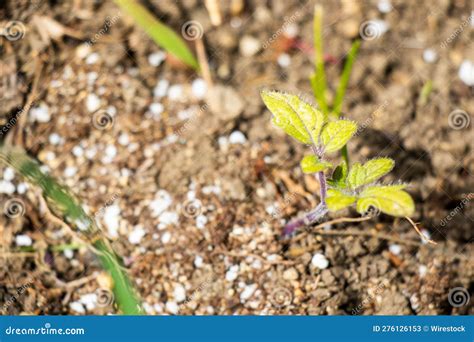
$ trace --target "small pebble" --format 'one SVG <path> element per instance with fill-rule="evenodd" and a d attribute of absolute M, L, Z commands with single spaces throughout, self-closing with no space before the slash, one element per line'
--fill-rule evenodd
<path fill-rule="evenodd" d="M 109 236 L 112 238 L 117 238 L 118 236 L 119 222 L 119 216 L 121 211 L 119 206 L 115 204 L 109 206 L 105 208 L 103 216 L 104 225 L 105 225 L 108 231 Z"/>
<path fill-rule="evenodd" d="M 397 244 L 392 244 L 389 246 L 389 250 L 392 254 L 396 255 L 399 255 L 401 251 L 401 246 Z"/>
<path fill-rule="evenodd" d="M 99 54 L 97 53 L 92 53 L 88 55 L 85 61 L 86 61 L 86 64 L 94 64 L 98 62 L 100 58 Z"/>
<path fill-rule="evenodd" d="M 74 302 L 69 303 L 69 307 L 74 311 L 81 314 L 85 314 L 85 309 L 83 305 L 79 302 L 76 301 Z"/>
<path fill-rule="evenodd" d="M 170 242 L 171 238 L 171 234 L 169 232 L 165 232 L 162 236 L 161 241 L 163 244 L 166 244 Z"/>
<path fill-rule="evenodd" d="M 237 265 L 232 265 L 226 273 L 225 277 L 227 281 L 231 282 L 238 278 L 239 266 Z"/>
<path fill-rule="evenodd" d="M 163 79 L 158 82 L 153 91 L 154 96 L 158 98 L 162 98 L 163 97 L 167 94 L 169 86 L 169 81 Z"/>
<path fill-rule="evenodd" d="M 28 185 L 25 183 L 19 183 L 17 186 L 17 192 L 20 194 L 24 194 L 27 190 L 28 189 Z"/>
<path fill-rule="evenodd" d="M 166 226 L 167 225 L 177 224 L 179 220 L 179 216 L 176 212 L 164 211 L 159 217 L 159 222 L 164 225 Z"/>
<path fill-rule="evenodd" d="M 282 67 L 285 68 L 291 65 L 291 59 L 289 55 L 285 53 L 284 53 L 280 55 L 279 56 L 277 60 L 278 64 Z"/>
<path fill-rule="evenodd" d="M 241 54 L 246 57 L 250 57 L 254 55 L 260 50 L 261 46 L 261 44 L 259 40 L 251 36 L 246 35 L 241 39 L 239 47 L 240 51 Z"/>
<path fill-rule="evenodd" d="M 15 236 L 15 242 L 17 246 L 31 246 L 32 244 L 32 239 L 27 235 L 19 235 Z"/>
<path fill-rule="evenodd" d="M 298 33 L 299 33 L 299 29 L 298 25 L 294 23 L 290 23 L 284 27 L 284 35 L 289 38 L 293 38 L 297 37 Z"/>
<path fill-rule="evenodd" d="M 198 215 L 196 218 L 196 227 L 199 229 L 203 229 L 208 221 L 207 217 L 204 215 Z"/>
<path fill-rule="evenodd" d="M 14 184 L 9 181 L 1 180 L 0 181 L 0 193 L 11 194 L 12 194 L 15 192 L 15 188 Z"/>
<path fill-rule="evenodd" d="M 230 144 L 243 144 L 247 141 L 245 136 L 242 132 L 238 131 L 235 131 L 231 133 L 228 140 Z"/>
<path fill-rule="evenodd" d="M 250 298 L 254 293 L 258 287 L 258 285 L 256 284 L 249 284 L 251 285 L 246 285 L 243 291 L 241 292 L 240 297 L 241 302 L 244 302 Z"/>
<path fill-rule="evenodd" d="M 60 135 L 56 133 L 52 133 L 49 137 L 49 143 L 53 145 L 57 145 L 61 144 L 63 140 L 62 139 Z"/>
<path fill-rule="evenodd" d="M 299 276 L 298 273 L 294 267 L 288 269 L 283 272 L 283 279 L 288 280 L 297 280 Z"/>
<path fill-rule="evenodd" d="M 196 256 L 194 262 L 195 267 L 198 268 L 202 267 L 203 263 L 203 258 L 200 256 Z"/>
<path fill-rule="evenodd" d="M 425 49 L 423 52 L 423 58 L 426 63 L 434 63 L 437 59 L 437 52 L 432 49 Z"/>
<path fill-rule="evenodd" d="M 184 288 L 181 284 L 177 284 L 179 285 L 176 285 L 173 292 L 173 296 L 176 302 L 178 303 L 184 301 L 186 298 L 186 292 Z"/>
<path fill-rule="evenodd" d="M 155 118 L 159 118 L 161 113 L 163 112 L 164 108 L 164 106 L 160 103 L 152 103 L 149 107 L 150 112 L 152 113 Z"/>
<path fill-rule="evenodd" d="M 176 302 L 168 301 L 166 304 L 166 309 L 169 313 L 173 314 L 177 314 L 179 311 L 179 307 L 177 303 Z"/>
<path fill-rule="evenodd" d="M 72 152 L 74 156 L 78 157 L 82 157 L 84 154 L 84 150 L 81 146 L 77 145 L 73 147 Z"/>
<path fill-rule="evenodd" d="M 424 265 L 419 265 L 419 273 L 420 277 L 424 277 L 426 275 L 427 271 L 427 267 Z"/>
<path fill-rule="evenodd" d="M 129 242 L 133 244 L 139 244 L 146 233 L 142 226 L 136 226 L 129 236 Z"/>
<path fill-rule="evenodd" d="M 87 310 L 91 311 L 91 310 L 95 309 L 95 308 L 97 304 L 97 294 L 93 293 L 89 293 L 89 294 L 82 295 L 80 298 L 80 302 L 84 305 L 86 306 Z"/>
<path fill-rule="evenodd" d="M 128 145 L 130 141 L 129 138 L 128 134 L 127 133 L 124 133 L 120 134 L 120 135 L 118 139 L 119 144 L 123 146 L 124 146 Z"/>
<path fill-rule="evenodd" d="M 63 252 L 64 256 L 69 259 L 72 259 L 74 256 L 74 251 L 71 249 L 65 249 Z"/>
<path fill-rule="evenodd" d="M 192 82 L 192 94 L 198 99 L 202 99 L 206 96 L 207 90 L 207 85 L 205 81 L 203 79 L 199 78 Z"/>
<path fill-rule="evenodd" d="M 168 90 L 168 96 L 171 101 L 176 101 L 181 99 L 183 95 L 182 85 L 172 85 Z"/>
<path fill-rule="evenodd" d="M 6 181 L 12 181 L 14 179 L 15 175 L 15 173 L 13 169 L 9 167 L 6 167 L 3 173 L 3 179 Z"/>
<path fill-rule="evenodd" d="M 474 64 L 472 61 L 468 60 L 464 60 L 460 66 L 458 74 L 460 78 L 466 85 L 470 86 L 474 86 Z"/>
<path fill-rule="evenodd" d="M 314 267 L 321 269 L 325 269 L 329 266 L 329 262 L 327 258 L 322 254 L 320 253 L 316 253 L 312 258 L 311 262 Z"/>
<path fill-rule="evenodd" d="M 166 58 L 166 54 L 162 51 L 158 51 L 153 53 L 148 56 L 148 62 L 149 62 L 151 66 L 156 67 L 160 65 Z"/>
<path fill-rule="evenodd" d="M 86 107 L 89 112 L 93 112 L 97 111 L 100 107 L 101 106 L 101 102 L 98 96 L 94 94 L 88 94 L 87 98 L 86 99 Z"/>
<path fill-rule="evenodd" d="M 73 176 L 76 175 L 77 171 L 77 168 L 72 166 L 68 166 L 64 171 L 64 176 L 68 178 Z"/>
<path fill-rule="evenodd" d="M 159 190 L 155 195 L 155 199 L 151 202 L 149 206 L 152 212 L 152 217 L 157 217 L 169 207 L 172 203 L 172 199 L 168 192 L 164 190 Z"/>
<path fill-rule="evenodd" d="M 379 0 L 377 6 L 378 10 L 382 13 L 389 13 L 392 9 L 393 8 L 391 4 L 390 0 Z"/>
<path fill-rule="evenodd" d="M 30 116 L 32 119 L 34 121 L 42 123 L 45 123 L 50 121 L 51 117 L 49 110 L 49 109 L 50 108 L 43 104 L 39 106 L 31 109 L 30 112 Z"/>

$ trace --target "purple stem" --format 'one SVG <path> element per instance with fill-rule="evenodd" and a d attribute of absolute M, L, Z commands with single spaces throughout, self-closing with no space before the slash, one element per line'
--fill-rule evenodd
<path fill-rule="evenodd" d="M 328 211 L 326 204 L 327 188 L 326 180 L 323 171 L 318 172 L 318 178 L 320 185 L 320 192 L 321 202 L 316 208 L 302 216 L 296 219 L 289 222 L 284 228 L 283 235 L 286 236 L 293 234 L 297 229 L 303 226 L 312 224 L 320 219 L 325 216 Z"/>
<path fill-rule="evenodd" d="M 283 231 L 283 235 L 286 236 L 290 235 L 296 231 L 299 227 L 310 225 L 325 216 L 328 211 L 326 203 L 327 191 L 327 185 L 325 176 L 323 171 L 317 172 L 317 177 L 319 181 L 320 187 L 320 195 L 321 201 L 319 205 L 311 211 L 304 215 L 286 224 Z M 314 141 L 312 142 L 311 148 L 314 154 L 319 158 L 321 158 L 324 151 L 316 145 Z"/>

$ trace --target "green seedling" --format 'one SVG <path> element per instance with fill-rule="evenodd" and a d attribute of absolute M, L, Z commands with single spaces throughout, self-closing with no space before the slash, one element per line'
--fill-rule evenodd
<path fill-rule="evenodd" d="M 154 41 L 157 44 L 189 66 L 199 71 L 199 65 L 193 54 L 189 49 L 183 39 L 170 28 L 161 22 L 151 13 L 144 7 L 135 0 L 115 0 L 116 4 L 123 10 L 132 17 L 135 21 Z"/>
<path fill-rule="evenodd" d="M 344 160 L 336 167 L 327 159 L 327 155 L 341 150 L 357 131 L 357 124 L 349 120 L 328 117 L 311 104 L 302 100 L 298 96 L 272 91 L 263 91 L 261 95 L 264 103 L 273 115 L 273 123 L 291 137 L 311 148 L 312 154 L 304 157 L 301 162 L 301 167 L 304 173 L 311 174 L 316 174 L 320 184 L 320 194 L 321 202 L 317 207 L 302 217 L 292 221 L 285 226 L 284 233 L 291 234 L 298 228 L 305 225 L 309 225 L 321 219 L 330 211 L 334 212 L 348 207 L 355 204 L 356 210 L 363 215 L 372 207 L 386 214 L 398 217 L 411 216 L 414 211 L 414 203 L 411 196 L 403 189 L 407 186 L 403 184 L 391 185 L 383 185 L 378 183 L 379 179 L 391 171 L 396 163 L 390 158 L 376 158 L 368 161 L 363 164 L 356 163 L 350 167 Z"/>
<path fill-rule="evenodd" d="M 325 67 L 323 53 L 323 31 L 322 27 L 323 19 L 323 7 L 316 4 L 314 12 L 314 38 L 315 60 L 315 70 L 310 79 L 311 86 L 318 105 L 325 117 L 340 118 L 342 107 L 350 77 L 353 65 L 357 56 L 360 45 L 360 40 L 355 40 L 352 44 L 351 48 L 348 52 L 332 106 L 329 105 L 326 96 L 327 89 Z M 346 164 L 349 164 L 349 158 L 346 146 L 341 149 L 341 154 Z"/>
<path fill-rule="evenodd" d="M 20 148 L 3 145 L 0 144 L 0 161 L 12 167 L 30 183 L 40 188 L 49 208 L 54 215 L 68 224 L 74 232 L 84 240 L 90 248 L 94 251 L 101 262 L 103 267 L 109 274 L 113 281 L 113 292 L 120 311 L 124 314 L 129 315 L 137 315 L 142 313 L 141 305 L 138 297 L 130 281 L 124 268 L 109 242 L 100 229 L 94 218 L 86 214 L 81 204 L 67 188 L 61 185 L 52 177 L 48 174 L 42 171 L 39 163 L 30 157 Z"/>

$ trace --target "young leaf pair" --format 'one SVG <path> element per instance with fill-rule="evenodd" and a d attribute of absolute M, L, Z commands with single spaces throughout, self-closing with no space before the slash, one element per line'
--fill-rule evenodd
<path fill-rule="evenodd" d="M 353 121 L 341 119 L 331 121 L 322 113 L 310 104 L 302 101 L 298 96 L 271 91 L 264 91 L 261 95 L 264 103 L 274 116 L 273 121 L 275 125 L 284 130 L 286 134 L 305 144 L 310 145 L 314 154 L 306 156 L 301 161 L 302 170 L 306 173 L 323 173 L 334 167 L 331 163 L 324 159 L 325 154 L 335 152 L 343 148 L 357 130 L 357 124 Z M 331 178 L 327 180 L 325 175 L 323 181 L 328 183 L 330 187 L 327 193 L 327 197 L 321 199 L 330 211 L 337 211 L 356 203 L 357 212 L 364 213 L 372 206 L 387 214 L 394 216 L 410 216 L 414 210 L 414 203 L 409 194 L 404 191 L 404 185 L 376 185 L 375 182 L 394 168 L 394 161 L 388 158 L 377 158 L 368 161 L 364 164 L 356 163 L 349 169 L 345 162 L 335 168 Z"/>

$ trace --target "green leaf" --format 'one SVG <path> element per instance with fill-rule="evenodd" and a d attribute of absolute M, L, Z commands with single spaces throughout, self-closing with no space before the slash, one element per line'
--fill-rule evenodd
<path fill-rule="evenodd" d="M 345 162 L 343 162 L 335 168 L 332 175 L 332 178 L 327 181 L 329 185 L 330 185 L 337 188 L 345 188 L 346 186 L 346 179 L 348 174 L 347 165 Z"/>
<path fill-rule="evenodd" d="M 357 200 L 356 196 L 348 195 L 339 190 L 335 189 L 328 189 L 326 201 L 327 206 L 330 211 L 335 211 L 343 209 L 353 204 Z"/>
<path fill-rule="evenodd" d="M 362 165 L 359 163 L 355 163 L 352 167 L 350 171 L 348 176 L 347 181 L 349 185 L 353 190 L 363 185 L 371 183 L 375 181 L 392 170 L 395 164 L 393 160 L 389 158 L 377 158 L 368 161 Z"/>
<path fill-rule="evenodd" d="M 308 155 L 303 158 L 300 164 L 302 169 L 304 173 L 315 173 L 320 171 L 324 171 L 332 167 L 332 164 L 326 161 L 320 160 L 314 155 Z"/>
<path fill-rule="evenodd" d="M 340 116 L 341 110 L 347 87 L 351 73 L 354 62 L 358 53 L 358 50 L 360 46 L 360 40 L 354 41 L 348 54 L 347 53 L 347 58 L 345 63 L 336 94 L 333 106 L 333 110 L 331 114 L 332 115 L 337 118 Z"/>
<path fill-rule="evenodd" d="M 102 232 L 94 218 L 86 214 L 80 201 L 72 194 L 68 188 L 62 185 L 54 178 L 41 170 L 41 165 L 35 160 L 26 154 L 24 150 L 20 148 L 0 144 L 0 161 L 8 165 L 13 168 L 28 181 L 33 185 L 43 189 L 43 195 L 50 211 L 58 218 L 69 223 L 70 228 L 87 242 L 101 261 L 104 269 L 108 272 L 113 282 L 113 289 L 115 300 L 123 314 L 130 315 L 134 315 L 141 314 L 141 301 L 136 293 L 125 269 L 110 243 Z"/>
<path fill-rule="evenodd" d="M 135 0 L 114 0 L 127 14 L 129 14 L 136 22 L 155 42 L 157 44 L 175 56 L 183 62 L 197 70 L 199 70 L 199 65 L 194 56 L 182 38 L 171 29 L 160 21 L 144 7 Z"/>
<path fill-rule="evenodd" d="M 314 32 L 314 40 L 315 62 L 315 71 L 310 78 L 312 89 L 319 106 L 326 118 L 327 117 L 329 110 L 326 98 L 326 93 L 327 85 L 325 71 L 323 48 L 323 9 L 321 5 L 316 5 L 314 9 L 314 24 L 313 28 Z"/>
<path fill-rule="evenodd" d="M 274 116 L 273 121 L 277 126 L 281 128 L 289 135 L 306 144 L 316 144 L 322 127 L 324 123 L 324 115 L 311 105 L 303 101 L 294 95 L 280 93 L 273 91 L 263 91 L 261 95 L 264 103 Z"/>
<path fill-rule="evenodd" d="M 357 211 L 360 213 L 364 213 L 372 206 L 389 215 L 403 217 L 412 215 L 415 207 L 414 202 L 410 195 L 405 191 L 403 191 L 404 185 L 391 185 L 387 186 L 372 186 L 368 187 L 362 191 L 357 202 Z"/>
<path fill-rule="evenodd" d="M 355 122 L 347 120 L 335 120 L 327 123 L 323 128 L 321 134 L 321 141 L 325 148 L 325 152 L 334 152 L 342 148 L 357 130 L 357 126 Z"/>

